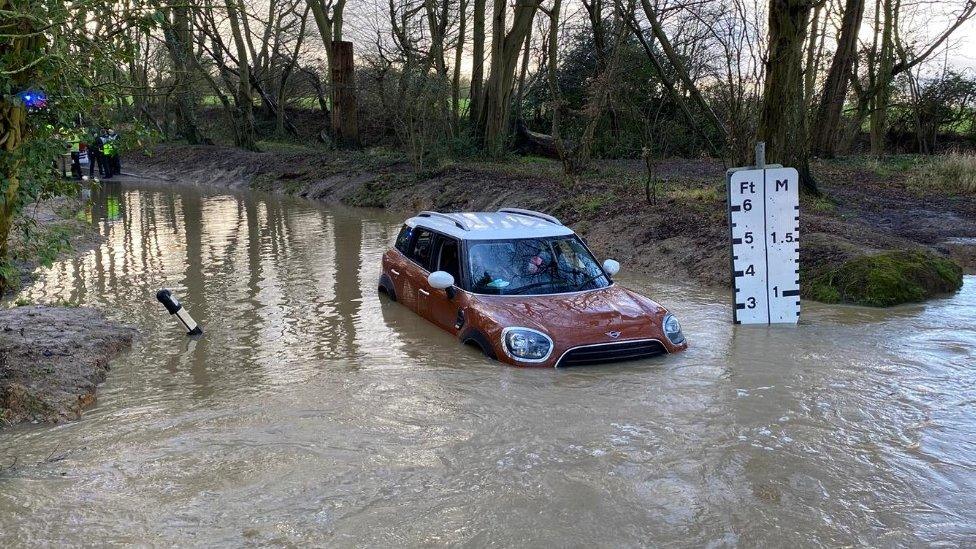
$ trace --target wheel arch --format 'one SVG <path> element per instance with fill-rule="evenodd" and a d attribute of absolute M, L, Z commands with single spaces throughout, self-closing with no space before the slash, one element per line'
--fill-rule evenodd
<path fill-rule="evenodd" d="M 481 349 L 485 356 L 492 359 L 497 359 L 496 353 L 487 336 L 479 330 L 472 328 L 468 328 L 459 335 L 459 339 L 463 344 L 468 345 L 476 346 Z"/>

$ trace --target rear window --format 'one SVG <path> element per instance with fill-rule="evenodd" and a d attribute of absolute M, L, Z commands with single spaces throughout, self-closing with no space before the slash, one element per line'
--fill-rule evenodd
<path fill-rule="evenodd" d="M 396 239 L 395 248 L 406 255 L 408 252 L 408 248 L 412 234 L 412 228 L 405 224 L 401 229 Z"/>
<path fill-rule="evenodd" d="M 420 228 L 415 228 L 413 231 L 415 235 L 408 251 L 407 256 L 424 268 L 428 269 L 430 264 L 431 254 L 433 246 L 434 234 L 430 231 Z"/>

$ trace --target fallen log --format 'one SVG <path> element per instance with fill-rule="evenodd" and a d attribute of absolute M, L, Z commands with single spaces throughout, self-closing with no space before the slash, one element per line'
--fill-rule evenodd
<path fill-rule="evenodd" d="M 522 119 L 516 120 L 516 138 L 515 142 L 516 150 L 523 154 L 528 154 L 556 159 L 560 159 L 556 139 L 550 135 L 531 131 Z M 564 150 L 572 150 L 572 143 L 564 139 Z"/>

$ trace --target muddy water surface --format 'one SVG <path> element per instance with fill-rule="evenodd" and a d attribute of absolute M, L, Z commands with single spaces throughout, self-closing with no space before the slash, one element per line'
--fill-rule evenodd
<path fill-rule="evenodd" d="M 83 258 L 57 263 L 19 297 L 39 302 L 96 305 L 147 334 L 114 367 L 95 407 L 81 421 L 55 426 L 23 426 L 0 433 L 0 545 L 141 543 L 162 545 L 265 544 L 394 546 L 423 544 L 605 546 L 674 545 L 902 545 L 941 541 L 968 546 L 976 540 L 976 278 L 970 276 L 960 294 L 926 304 L 882 311 L 804 304 L 804 324 L 795 328 L 732 328 L 727 295 L 680 282 L 622 276 L 622 282 L 654 297 L 678 313 L 693 347 L 683 355 L 617 365 L 563 370 L 521 370 L 492 363 L 375 291 L 380 255 L 395 234 L 399 219 L 375 212 L 347 210 L 260 195 L 131 186 L 107 188 L 97 196 L 92 213 L 108 240 Z M 203 339 L 188 341 L 152 295 L 163 286 L 173 288 L 207 331 Z"/>

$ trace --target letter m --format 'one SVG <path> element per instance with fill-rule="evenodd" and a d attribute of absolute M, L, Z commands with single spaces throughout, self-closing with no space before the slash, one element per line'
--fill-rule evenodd
<path fill-rule="evenodd" d="M 788 191 L 788 180 L 776 180 L 776 184 L 775 191 L 778 192 L 781 188 Z"/>

